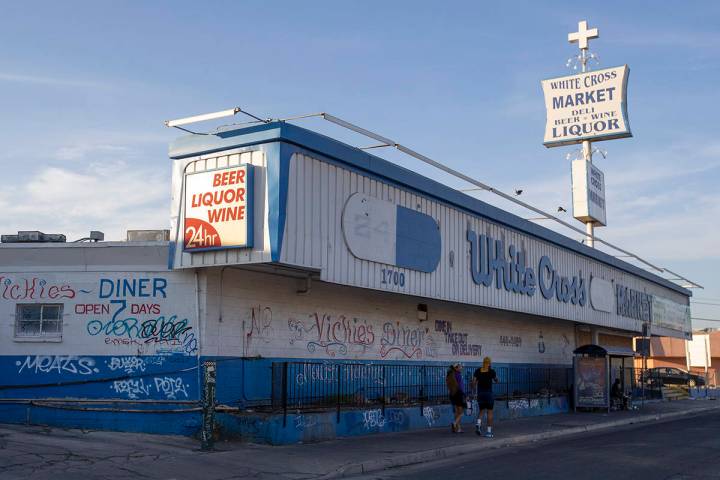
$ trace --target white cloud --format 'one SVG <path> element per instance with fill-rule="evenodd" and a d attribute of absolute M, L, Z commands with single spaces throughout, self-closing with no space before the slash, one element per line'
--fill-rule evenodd
<path fill-rule="evenodd" d="M 77 144 L 67 145 L 59 148 L 56 153 L 56 158 L 59 160 L 79 160 L 95 154 L 104 156 L 111 155 L 127 155 L 131 153 L 131 150 L 125 146 L 105 144 L 79 143 Z"/>
<path fill-rule="evenodd" d="M 49 233 L 64 233 L 71 240 L 86 236 L 90 230 L 100 230 L 106 233 L 106 240 L 123 240 L 127 229 L 143 229 L 168 228 L 169 171 L 155 167 L 135 167 L 121 161 L 106 163 L 94 163 L 73 169 L 69 168 L 51 167 L 35 171 L 27 183 L 4 188 L 0 194 L 0 209 L 4 212 L 0 225 L 2 233 L 12 233 L 18 230 L 39 230 Z"/>
<path fill-rule="evenodd" d="M 20 74 L 5 72 L 0 72 L 0 81 L 27 84 L 43 85 L 48 86 L 63 87 L 86 88 L 110 88 L 109 84 L 79 79 L 63 78 L 47 76 L 37 75 Z"/>

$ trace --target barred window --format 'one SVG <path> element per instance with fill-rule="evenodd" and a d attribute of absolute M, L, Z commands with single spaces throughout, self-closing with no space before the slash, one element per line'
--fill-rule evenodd
<path fill-rule="evenodd" d="M 44 338 L 49 337 L 56 338 L 61 337 L 62 331 L 62 318 L 63 304 L 18 304 L 15 325 L 15 338 L 40 337 Z"/>

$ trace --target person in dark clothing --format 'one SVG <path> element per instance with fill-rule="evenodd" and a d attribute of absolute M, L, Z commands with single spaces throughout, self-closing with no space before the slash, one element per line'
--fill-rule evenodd
<path fill-rule="evenodd" d="M 493 383 L 499 382 L 495 371 L 491 367 L 491 360 L 488 356 L 483 359 L 483 366 L 474 371 L 473 378 L 473 387 L 477 387 L 477 392 L 478 414 L 476 426 L 476 433 L 483 436 L 482 427 L 482 420 L 483 416 L 487 411 L 487 429 L 484 436 L 489 438 L 493 437 L 492 427 L 493 425 L 493 419 L 494 397 L 492 387 Z"/>
<path fill-rule="evenodd" d="M 628 397 L 624 394 L 620 378 L 616 378 L 611 388 L 611 397 L 613 404 L 618 406 L 618 409 L 627 409 Z"/>
<path fill-rule="evenodd" d="M 446 384 L 448 389 L 450 401 L 453 408 L 454 416 L 454 420 L 450 427 L 453 433 L 462 433 L 461 425 L 460 425 L 466 400 L 462 376 L 462 368 L 461 364 L 457 363 L 450 366 L 446 376 Z"/>

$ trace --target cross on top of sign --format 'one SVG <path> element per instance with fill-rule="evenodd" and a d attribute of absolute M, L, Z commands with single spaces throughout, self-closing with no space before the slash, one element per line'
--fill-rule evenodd
<path fill-rule="evenodd" d="M 588 30 L 587 25 L 587 21 L 583 20 L 578 23 L 578 32 L 568 34 L 568 41 L 571 43 L 578 43 L 579 48 L 582 50 L 588 49 L 589 45 L 588 40 L 592 39 L 599 38 L 599 32 L 597 28 L 593 28 Z"/>

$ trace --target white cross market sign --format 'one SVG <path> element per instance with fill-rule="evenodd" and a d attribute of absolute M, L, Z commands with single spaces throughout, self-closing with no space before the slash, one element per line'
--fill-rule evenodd
<path fill-rule="evenodd" d="M 543 80 L 542 85 L 547 113 L 544 140 L 544 144 L 547 148 L 578 143 L 587 140 L 595 141 L 632 137 L 627 116 L 627 83 L 629 72 L 628 65 L 616 67 L 573 75 Z"/>

